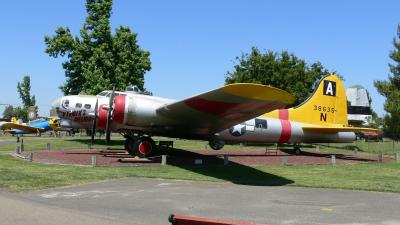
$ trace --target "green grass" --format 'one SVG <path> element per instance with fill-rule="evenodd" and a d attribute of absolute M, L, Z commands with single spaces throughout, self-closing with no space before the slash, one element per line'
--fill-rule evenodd
<path fill-rule="evenodd" d="M 45 150 L 47 147 L 47 143 L 50 143 L 51 150 L 80 149 L 87 149 L 90 143 L 90 137 L 86 136 L 64 137 L 60 138 L 48 137 L 47 135 L 43 135 L 43 137 L 28 136 L 24 136 L 19 139 L 24 141 L 24 150 L 29 151 Z M 191 150 L 201 150 L 206 148 L 210 149 L 211 148 L 206 146 L 208 142 L 204 141 L 185 140 L 177 139 L 160 138 L 156 136 L 155 140 L 173 140 L 175 148 Z M 100 138 L 97 136 L 93 145 L 92 144 L 92 148 L 100 149 L 113 148 L 123 148 L 125 139 L 121 135 L 116 135 L 112 137 L 110 144 L 106 145 L 105 141 L 104 136 Z M 14 151 L 19 143 L 16 142 L 16 137 L 8 136 L 3 136 L 1 140 L 7 140 L 10 142 L 4 143 L 0 143 L 0 151 Z M 226 145 L 227 149 L 238 149 L 241 147 L 238 145 Z"/>
<path fill-rule="evenodd" d="M 76 185 L 96 181 L 122 178 L 129 177 L 142 177 L 172 179 L 220 182 L 229 182 L 247 185 L 281 185 L 309 187 L 335 188 L 361 190 L 393 192 L 400 192 L 400 163 L 379 164 L 374 163 L 351 165 L 338 165 L 334 166 L 328 165 L 288 166 L 270 166 L 250 167 L 238 165 L 232 166 L 188 166 L 184 167 L 164 166 L 106 167 L 97 167 L 93 168 L 89 167 L 71 166 L 52 165 L 33 163 L 19 160 L 9 155 L 0 155 L 0 188 L 13 191 L 27 191 L 57 187 L 69 185 Z"/>

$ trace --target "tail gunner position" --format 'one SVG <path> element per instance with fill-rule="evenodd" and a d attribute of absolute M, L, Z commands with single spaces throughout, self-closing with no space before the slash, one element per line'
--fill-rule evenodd
<path fill-rule="evenodd" d="M 152 135 L 191 139 L 208 140 L 211 147 L 216 150 L 223 148 L 225 142 L 284 143 L 352 142 L 355 138 L 354 131 L 371 130 L 366 128 L 349 127 L 347 119 L 347 103 L 344 85 L 337 75 L 328 75 L 321 80 L 313 94 L 303 103 L 293 108 L 283 109 L 285 105 L 292 104 L 294 100 L 293 96 L 285 91 L 268 86 L 256 84 L 232 84 L 179 101 L 152 96 L 143 95 L 138 92 L 123 92 L 105 91 L 96 96 L 77 95 L 62 97 L 52 102 L 61 119 L 61 126 L 72 128 L 84 128 L 94 130 L 105 130 L 108 141 L 111 131 L 119 132 L 126 138 L 125 147 L 130 154 L 142 157 L 148 157 L 156 151 L 155 142 L 151 139 Z"/>

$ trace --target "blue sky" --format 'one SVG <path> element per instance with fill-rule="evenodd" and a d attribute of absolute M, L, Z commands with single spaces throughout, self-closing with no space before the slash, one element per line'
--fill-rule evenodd
<path fill-rule="evenodd" d="M 393 49 L 392 40 L 396 33 L 397 26 L 400 22 L 400 1 L 258 1 L 254 0 L 244 1 L 213 1 L 209 0 L 195 1 L 141 1 L 115 0 L 111 22 L 113 28 L 122 25 L 129 26 L 133 31 L 138 33 L 138 40 L 141 47 L 151 52 L 152 70 L 145 75 L 146 81 L 145 85 L 154 95 L 177 99 L 184 98 L 223 85 L 226 72 L 233 69 L 235 57 L 244 52 L 249 52 L 252 46 L 275 51 L 287 50 L 311 63 L 319 60 L 329 70 L 335 70 L 344 76 L 346 86 L 361 84 L 370 91 L 373 101 L 373 107 L 381 116 L 384 112 L 383 107 L 384 98 L 379 95 L 373 86 L 373 81 L 379 79 L 387 79 L 389 74 L 388 63 L 390 62 L 389 53 Z M 61 65 L 62 59 L 54 59 L 45 54 L 44 35 L 53 35 L 57 26 L 68 26 L 76 36 L 85 19 L 85 0 L 65 1 L 14 1 L 2 2 L 0 17 L 1 34 L 0 39 L 0 103 L 20 105 L 22 101 L 17 97 L 16 84 L 28 73 L 31 77 L 32 92 L 36 97 L 41 115 L 48 115 L 52 100 L 62 95 L 57 87 L 66 80 Z M 5 108 L 0 105 L 0 113 Z"/>

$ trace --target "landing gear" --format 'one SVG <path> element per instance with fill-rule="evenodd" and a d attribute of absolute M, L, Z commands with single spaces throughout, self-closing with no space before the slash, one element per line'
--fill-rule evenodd
<path fill-rule="evenodd" d="M 219 150 L 223 148 L 225 144 L 225 141 L 221 139 L 215 137 L 209 141 L 209 146 L 214 150 Z"/>
<path fill-rule="evenodd" d="M 141 158 L 145 158 L 151 156 L 155 153 L 156 149 L 156 147 L 155 143 L 150 137 L 142 136 L 143 137 L 133 138 L 127 138 L 124 144 L 126 149 L 130 155 L 135 156 L 137 156 Z"/>
<path fill-rule="evenodd" d="M 302 152 L 299 145 L 294 145 L 293 151 L 295 155 L 300 155 Z"/>

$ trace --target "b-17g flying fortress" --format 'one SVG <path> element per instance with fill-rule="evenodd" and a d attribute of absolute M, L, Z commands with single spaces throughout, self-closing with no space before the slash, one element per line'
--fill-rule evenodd
<path fill-rule="evenodd" d="M 82 2 L 4 2 L 5 13 L 0 16 L 4 33 L 2 43 L 3 58 L 0 106 L 3 111 L 0 123 L 0 224 L 199 224 L 203 225 L 328 224 L 400 224 L 396 206 L 400 204 L 400 143 L 399 81 L 400 77 L 400 17 L 396 17 L 399 3 L 388 1 L 372 3 L 332 2 L 233 2 L 229 1 L 207 2 L 140 2 L 101 0 L 86 0 Z"/>

